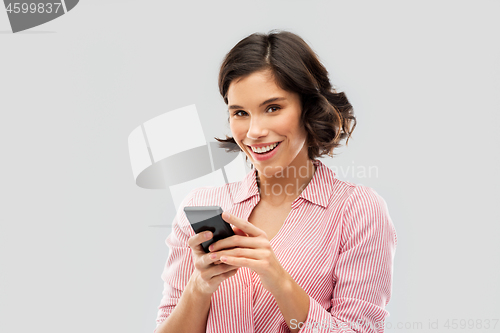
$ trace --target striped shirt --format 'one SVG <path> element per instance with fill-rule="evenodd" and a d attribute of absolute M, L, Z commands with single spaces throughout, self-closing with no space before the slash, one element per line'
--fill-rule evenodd
<path fill-rule="evenodd" d="M 383 332 L 385 319 L 389 315 L 385 308 L 391 296 L 393 263 L 397 242 L 397 236 L 384 199 L 371 188 L 336 179 L 336 174 L 319 160 L 314 160 L 316 170 L 310 182 L 298 197 L 292 203 L 290 212 L 279 231 L 269 242 L 281 265 L 309 296 L 309 309 L 305 323 L 291 322 L 292 328 L 300 328 L 300 332 Z M 219 187 L 205 187 L 194 190 L 184 200 L 174 220 L 172 230 L 165 242 L 170 250 L 161 278 L 164 282 L 164 290 L 156 320 L 157 326 L 165 320 L 174 309 L 194 269 L 188 240 L 194 233 L 183 211 L 183 206 L 220 206 L 225 211 L 247 220 L 260 198 L 256 180 L 256 173 L 254 168 L 242 181 Z M 235 275 L 223 281 L 212 295 L 206 328 L 206 333 L 284 333 L 290 331 L 271 293 L 262 286 L 258 275 L 246 267 L 240 267 Z"/>

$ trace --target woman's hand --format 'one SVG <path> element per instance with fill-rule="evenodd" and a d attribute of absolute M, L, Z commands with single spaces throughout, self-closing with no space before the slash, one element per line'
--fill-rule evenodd
<path fill-rule="evenodd" d="M 192 250 L 192 255 L 194 263 L 195 269 L 191 277 L 190 282 L 194 283 L 196 290 L 204 294 L 210 295 L 215 292 L 222 281 L 236 274 L 238 267 L 222 263 L 218 264 L 215 264 L 219 259 L 210 259 L 210 254 L 205 253 L 201 245 L 204 242 L 212 238 L 213 234 L 209 231 L 205 232 L 199 233 L 189 238 L 188 244 Z"/>
<path fill-rule="evenodd" d="M 234 230 L 236 235 L 217 241 L 210 246 L 210 260 L 215 261 L 220 259 L 222 263 L 238 267 L 247 267 L 259 275 L 263 287 L 272 293 L 279 291 L 288 274 L 277 259 L 271 247 L 270 242 L 265 232 L 247 221 L 225 212 L 221 215 L 225 221 L 235 226 Z"/>

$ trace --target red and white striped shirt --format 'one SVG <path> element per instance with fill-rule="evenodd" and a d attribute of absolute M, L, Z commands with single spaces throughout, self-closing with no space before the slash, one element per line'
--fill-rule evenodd
<path fill-rule="evenodd" d="M 388 313 L 385 309 L 391 295 L 393 263 L 397 242 L 397 236 L 384 199 L 371 188 L 336 179 L 336 174 L 319 160 L 315 160 L 316 171 L 308 185 L 294 201 L 290 212 L 279 231 L 270 241 L 273 250 L 281 265 L 309 296 L 309 310 L 305 323 L 295 322 L 301 332 L 383 332 L 385 319 Z M 156 321 L 157 326 L 165 320 L 174 309 L 194 269 L 188 240 L 194 233 L 183 211 L 183 206 L 220 206 L 225 211 L 247 220 L 260 199 L 256 181 L 255 168 L 241 181 L 219 187 L 201 188 L 192 191 L 183 202 L 174 220 L 171 234 L 167 237 L 166 242 L 170 250 L 162 275 L 164 290 Z M 258 275 L 246 267 L 240 267 L 236 274 L 222 282 L 212 296 L 206 328 L 206 333 L 284 333 L 290 331 L 271 293 L 262 286 Z"/>

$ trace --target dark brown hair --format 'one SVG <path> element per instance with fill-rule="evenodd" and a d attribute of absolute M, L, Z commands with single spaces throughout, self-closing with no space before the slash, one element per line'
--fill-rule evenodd
<path fill-rule="evenodd" d="M 343 92 L 336 92 L 329 80 L 327 71 L 314 52 L 302 38 L 288 31 L 273 30 L 267 34 L 255 33 L 238 42 L 228 53 L 222 63 L 219 74 L 219 91 L 227 105 L 227 92 L 232 81 L 249 75 L 257 71 L 270 70 L 273 75 L 277 85 L 282 89 L 291 92 L 297 93 L 300 97 L 302 109 L 301 121 L 307 132 L 308 156 L 311 160 L 324 155 L 333 156 L 333 150 L 340 145 L 340 141 L 347 138 L 346 146 L 356 125 L 356 119 L 354 115 L 352 106 Z M 229 151 L 241 151 L 232 136 L 225 139 L 214 138 Z"/>

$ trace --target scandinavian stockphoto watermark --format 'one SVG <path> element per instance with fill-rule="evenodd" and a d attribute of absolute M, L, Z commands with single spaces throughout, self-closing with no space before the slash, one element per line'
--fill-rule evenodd
<path fill-rule="evenodd" d="M 368 178 L 378 178 L 379 172 L 378 166 L 374 165 L 367 166 L 361 165 L 355 165 L 355 161 L 351 161 L 351 165 L 346 166 L 328 165 L 330 169 L 331 169 L 339 176 L 343 178 L 361 179 Z"/>
<path fill-rule="evenodd" d="M 275 178 L 276 182 L 271 185 L 259 181 L 259 189 L 261 195 L 265 194 L 274 196 L 287 195 L 287 196 L 298 195 L 306 188 L 307 184 L 304 184 L 302 180 L 307 178 L 314 173 L 313 167 L 309 165 L 297 167 L 293 166 L 288 166 L 286 169 L 280 166 L 266 166 L 261 172 L 262 176 Z M 356 166 L 327 166 L 331 169 L 339 176 L 343 178 L 349 177 L 358 179 L 367 178 L 378 178 L 379 172 L 377 166 L 366 166 L 360 165 Z M 283 180 L 287 178 L 287 181 L 279 182 Z"/>
<path fill-rule="evenodd" d="M 4 3 L 13 33 L 19 32 L 25 30 L 35 27 L 55 19 L 65 14 L 74 8 L 78 4 L 79 0 L 54 0 L 50 1 L 44 0 L 30 1 L 8 0 L 4 0 Z"/>

